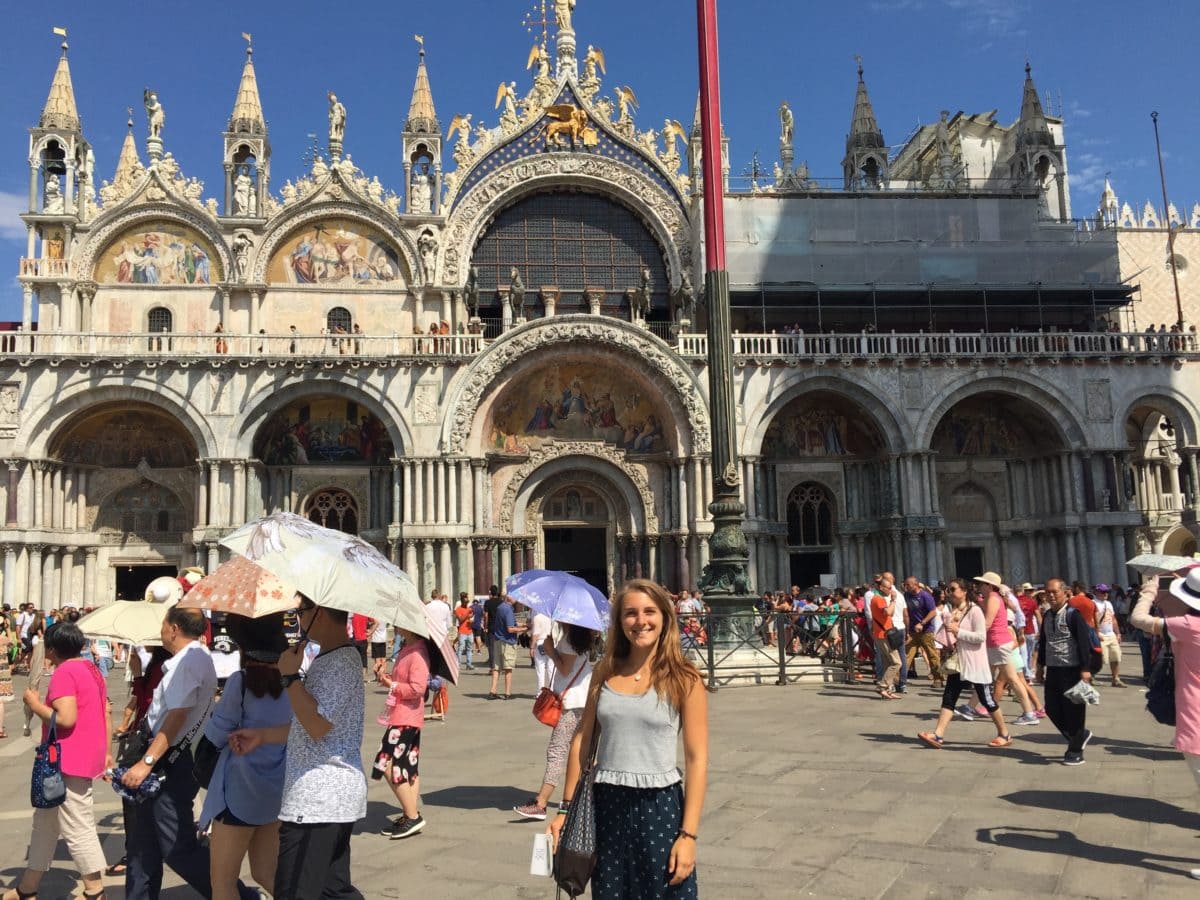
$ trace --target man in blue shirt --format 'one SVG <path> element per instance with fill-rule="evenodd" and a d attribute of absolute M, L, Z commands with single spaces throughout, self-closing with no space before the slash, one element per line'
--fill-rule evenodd
<path fill-rule="evenodd" d="M 914 576 L 910 576 L 905 580 L 903 588 L 908 615 L 908 636 L 905 664 L 910 671 L 915 657 L 919 653 L 926 659 L 934 686 L 941 686 L 944 682 L 939 660 L 939 653 L 934 640 L 938 612 L 936 603 L 931 593 L 922 586 Z"/>
<path fill-rule="evenodd" d="M 509 596 L 505 595 L 490 623 L 489 631 L 492 642 L 491 677 L 489 699 L 498 699 L 497 689 L 499 672 L 504 673 L 504 700 L 510 699 L 512 674 L 517 658 L 517 636 L 527 630 L 527 626 L 516 624 L 513 599 Z"/>

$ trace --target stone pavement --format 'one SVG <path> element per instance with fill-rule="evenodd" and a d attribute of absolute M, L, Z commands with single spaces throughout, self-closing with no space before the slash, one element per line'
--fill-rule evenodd
<path fill-rule="evenodd" d="M 903 702 L 879 702 L 864 685 L 726 687 L 712 697 L 710 778 L 699 852 L 701 896 L 734 899 L 935 897 L 1196 898 L 1200 889 L 1185 873 L 1200 864 L 1200 792 L 1170 743 L 1173 734 L 1143 713 L 1141 691 L 1102 689 L 1102 705 L 1088 712 L 1096 736 L 1081 768 L 1058 766 L 1064 745 L 1048 723 L 1018 730 L 1014 746 L 997 752 L 984 746 L 993 733 L 989 723 L 954 722 L 944 751 L 923 748 L 912 736 L 931 724 L 938 698 L 918 680 Z M 488 702 L 486 672 L 465 673 L 461 688 L 453 692 L 448 722 L 427 722 L 421 757 L 426 832 L 404 842 L 390 842 L 375 834 L 395 808 L 386 786 L 371 782 L 369 810 L 352 847 L 356 883 L 367 898 L 551 898 L 551 884 L 527 874 L 535 823 L 515 822 L 509 808 L 530 796 L 540 782 L 548 730 L 530 716 L 534 680 L 528 667 L 516 672 L 516 700 Z M 10 738 L 0 743 L 0 880 L 10 885 L 23 862 L 28 835 L 29 740 L 20 737 L 19 704 L 9 704 L 6 719 Z M 97 786 L 98 814 L 109 860 L 120 857 L 119 806 L 107 785 Z M 42 900 L 67 896 L 77 888 L 61 844 L 59 862 L 43 884 Z M 366 759 L 376 747 L 382 693 L 368 693 Z M 167 887 L 166 900 L 195 896 L 187 887 Z M 114 698 L 124 697 L 120 669 L 111 676 Z M 109 900 L 124 896 L 117 879 L 110 879 Z M 1007 702 L 1010 721 L 1019 710 Z"/>

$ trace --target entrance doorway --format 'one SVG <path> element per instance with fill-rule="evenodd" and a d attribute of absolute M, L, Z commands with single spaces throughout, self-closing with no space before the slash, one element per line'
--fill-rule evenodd
<path fill-rule="evenodd" d="M 984 572 L 983 549 L 978 547 L 954 547 L 955 577 L 970 579 L 974 578 Z"/>
<path fill-rule="evenodd" d="M 791 553 L 790 558 L 790 565 L 791 583 L 797 585 L 803 590 L 820 583 L 820 575 L 831 573 L 830 562 L 830 554 L 822 552 L 808 552 L 806 553 Z"/>
<path fill-rule="evenodd" d="M 548 527 L 544 529 L 545 557 L 545 569 L 566 571 L 581 578 L 607 595 L 609 587 L 607 565 L 607 530 L 603 528 L 581 527 Z"/>
<path fill-rule="evenodd" d="M 147 586 L 156 578 L 164 576 L 174 577 L 178 574 L 178 570 L 175 566 L 155 565 L 115 565 L 116 573 L 116 600 L 142 600 Z M 98 602 L 107 602 L 107 598 L 97 598 Z"/>

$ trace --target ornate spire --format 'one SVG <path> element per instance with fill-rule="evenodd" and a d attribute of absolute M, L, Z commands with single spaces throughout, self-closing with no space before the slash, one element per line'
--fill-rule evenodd
<path fill-rule="evenodd" d="M 881 149 L 885 147 L 884 139 L 876 119 L 864 78 L 861 57 L 857 61 L 858 82 L 850 132 L 847 138 L 846 151 L 869 149 Z"/>
<path fill-rule="evenodd" d="M 61 45 L 62 53 L 52 80 L 50 91 L 39 121 L 39 128 L 49 128 L 76 131 L 82 129 L 77 110 L 67 57 L 68 44 L 65 39 Z"/>
<path fill-rule="evenodd" d="M 143 164 L 141 163 L 133 133 L 134 123 L 131 110 L 127 124 L 128 131 L 121 149 L 114 178 L 113 185 L 128 185 L 141 176 L 144 170 Z"/>
<path fill-rule="evenodd" d="M 253 135 L 265 134 L 266 128 L 252 58 L 253 51 L 249 35 L 243 34 L 247 41 L 246 59 L 233 109 L 228 126 L 228 132 Z"/>
<path fill-rule="evenodd" d="M 439 134 L 440 130 L 426 68 L 424 42 L 422 36 L 416 36 L 419 46 L 419 62 L 409 111 L 404 130 L 411 133 Z"/>
<path fill-rule="evenodd" d="M 1025 67 L 1025 77 L 1020 117 L 1018 124 L 1018 139 L 1021 144 L 1053 143 L 1048 123 L 1035 85 L 1031 75 L 1031 66 L 1027 60 Z"/>

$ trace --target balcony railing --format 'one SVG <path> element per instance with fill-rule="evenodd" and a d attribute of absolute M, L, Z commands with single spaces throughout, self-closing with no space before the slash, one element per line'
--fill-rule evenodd
<path fill-rule="evenodd" d="M 72 277 L 72 268 L 70 260 L 61 258 L 20 258 L 19 277 L 34 277 L 49 278 Z"/>
<path fill-rule="evenodd" d="M 1006 333 L 830 334 L 733 334 L 734 356 L 757 358 L 974 358 L 1081 357 L 1141 356 L 1146 357 L 1196 355 L 1199 349 L 1195 334 L 1094 333 L 1052 332 L 1010 332 Z M 707 356 L 707 335 L 689 334 L 678 338 L 678 352 L 685 357 Z"/>
<path fill-rule="evenodd" d="M 162 357 L 217 360 L 223 357 L 343 361 L 405 357 L 469 358 L 479 354 L 496 339 L 474 334 L 435 335 L 255 335 L 203 333 L 89 333 L 0 331 L 0 359 Z M 831 334 L 733 334 L 733 355 L 752 360 L 794 359 L 1000 359 L 1005 358 L 1200 357 L 1196 336 L 1191 334 L 1009 332 L 1005 333 Z M 702 359 L 707 357 L 707 335 L 684 334 L 664 339 L 684 358 Z"/>

